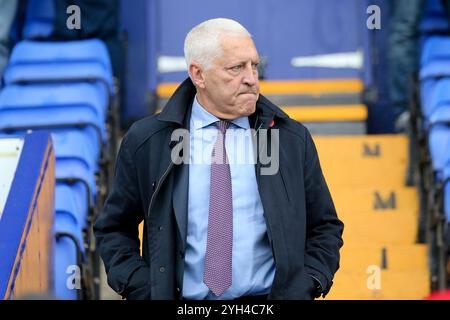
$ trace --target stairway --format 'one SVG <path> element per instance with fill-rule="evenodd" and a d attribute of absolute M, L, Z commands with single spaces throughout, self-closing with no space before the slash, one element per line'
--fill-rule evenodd
<path fill-rule="evenodd" d="M 404 186 L 404 175 L 407 163 L 407 137 L 399 135 L 359 135 L 355 136 L 314 136 L 324 174 L 331 192 L 339 217 L 344 223 L 344 245 L 341 251 L 341 259 L 340 268 L 334 277 L 334 285 L 325 299 L 421 299 L 429 295 L 429 277 L 427 251 L 426 245 L 415 244 L 419 208 L 416 188 Z"/>

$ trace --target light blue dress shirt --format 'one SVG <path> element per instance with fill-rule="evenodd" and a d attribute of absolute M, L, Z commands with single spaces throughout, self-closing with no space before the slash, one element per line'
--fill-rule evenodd
<path fill-rule="evenodd" d="M 206 249 L 210 191 L 210 169 L 211 153 L 217 137 L 218 130 L 214 125 L 219 119 L 204 109 L 195 98 L 193 104 L 190 122 L 190 153 L 189 176 L 187 242 L 182 296 L 187 299 L 231 299 L 248 295 L 259 295 L 269 293 L 275 275 L 275 264 L 267 235 L 263 209 L 257 185 L 253 158 L 254 154 L 250 137 L 249 122 L 247 117 L 243 117 L 233 120 L 226 134 L 226 150 L 230 165 L 233 201 L 233 238 L 232 261 L 232 285 L 221 296 L 217 297 L 211 293 L 203 281 L 204 263 Z M 243 140 L 243 136 L 250 139 Z"/>

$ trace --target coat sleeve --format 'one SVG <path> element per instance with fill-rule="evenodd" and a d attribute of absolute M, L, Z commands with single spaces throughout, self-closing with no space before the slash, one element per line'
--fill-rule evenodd
<path fill-rule="evenodd" d="M 129 132 L 123 139 L 117 158 L 115 169 L 113 186 L 107 198 L 102 211 L 94 225 L 94 232 L 98 249 L 105 265 L 108 282 L 111 288 L 124 297 L 134 291 L 138 291 L 149 285 L 150 279 L 150 269 L 140 255 L 140 244 L 138 226 L 143 219 L 143 210 L 139 194 L 136 168 L 130 148 L 131 141 Z"/>
<path fill-rule="evenodd" d="M 307 216 L 307 229 L 305 259 L 305 264 L 306 272 L 314 278 L 319 281 L 322 287 L 324 297 L 328 292 L 332 285 L 332 280 L 335 273 L 338 270 L 340 257 L 339 250 L 343 244 L 342 236 L 343 230 L 343 223 L 339 220 L 328 188 L 322 172 L 316 148 L 309 132 L 306 130 L 306 150 L 304 171 L 305 179 L 306 206 Z"/>

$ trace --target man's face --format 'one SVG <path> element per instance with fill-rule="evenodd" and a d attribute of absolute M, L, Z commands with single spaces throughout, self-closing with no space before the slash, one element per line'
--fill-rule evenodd
<path fill-rule="evenodd" d="M 244 116 L 248 116 L 254 112 L 259 94 L 259 86 L 257 66 L 259 62 L 259 56 L 251 37 L 244 37 L 228 36 L 224 35 L 219 38 L 222 48 L 222 56 L 215 59 L 209 69 L 204 72 L 204 85 L 203 92 L 207 102 L 211 105 L 207 106 L 212 109 L 217 116 L 224 119 L 233 119 Z"/>

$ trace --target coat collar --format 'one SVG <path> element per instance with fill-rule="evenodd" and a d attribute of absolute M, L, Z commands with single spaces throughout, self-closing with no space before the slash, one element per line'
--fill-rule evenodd
<path fill-rule="evenodd" d="M 160 114 L 158 120 L 163 121 L 176 123 L 181 126 L 186 122 L 187 112 L 190 108 L 196 93 L 196 89 L 190 78 L 186 78 L 176 90 L 167 103 L 163 110 Z M 288 118 L 288 115 L 262 95 L 260 95 L 256 105 L 256 112 L 248 118 L 253 119 L 263 119 L 263 123 L 267 123 L 267 121 L 271 121 L 275 116 L 281 119 Z M 257 122 L 250 121 L 251 126 L 254 127 L 252 124 Z"/>

